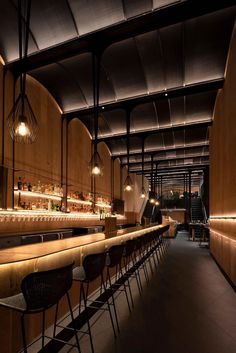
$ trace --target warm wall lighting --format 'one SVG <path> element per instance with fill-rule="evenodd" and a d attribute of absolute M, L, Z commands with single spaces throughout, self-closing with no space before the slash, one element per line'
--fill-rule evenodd
<path fill-rule="evenodd" d="M 155 204 L 157 206 L 159 206 L 160 202 L 159 204 L 159 201 L 156 201 Z"/>

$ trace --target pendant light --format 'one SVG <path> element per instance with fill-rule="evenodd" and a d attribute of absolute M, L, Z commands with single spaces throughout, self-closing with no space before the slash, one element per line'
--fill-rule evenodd
<path fill-rule="evenodd" d="M 7 118 L 7 123 L 11 137 L 15 142 L 24 143 L 30 143 L 34 142 L 37 136 L 38 129 L 38 125 L 37 120 L 35 116 L 26 93 L 26 71 L 24 65 L 25 61 L 27 57 L 29 36 L 30 16 L 31 0 L 18 0 L 18 26 L 19 48 L 19 58 L 21 70 L 20 79 L 20 92 Z M 24 8 L 22 11 L 22 4 Z M 24 23 L 24 17 L 26 20 Z"/>
<path fill-rule="evenodd" d="M 130 144 L 129 136 L 130 134 L 130 111 L 128 111 L 127 114 L 126 119 L 127 137 L 127 161 L 128 171 L 127 176 L 124 183 L 124 190 L 129 192 L 132 191 L 133 187 L 132 179 L 131 178 L 129 174 L 129 162 Z"/>
<path fill-rule="evenodd" d="M 89 170 L 91 175 L 96 176 L 101 176 L 103 173 L 104 165 L 102 160 L 99 154 L 97 149 L 98 141 L 98 119 L 99 97 L 99 91 L 100 87 L 99 83 L 100 75 L 100 55 L 101 54 L 97 55 L 93 52 L 93 88 L 94 110 L 94 132 L 93 153 L 91 159 L 89 163 Z"/>
<path fill-rule="evenodd" d="M 155 193 L 153 189 L 153 175 L 154 177 L 153 172 L 153 153 L 151 156 L 151 191 L 149 193 L 149 202 L 153 204 L 155 203 Z"/>
<path fill-rule="evenodd" d="M 156 190 L 157 186 L 156 185 L 158 185 L 157 180 L 158 178 L 157 173 L 158 163 L 156 163 L 155 179 L 155 188 Z M 155 205 L 158 206 L 160 205 L 160 203 L 158 199 L 159 199 L 158 192 L 155 190 L 155 194 L 156 198 Z"/>
<path fill-rule="evenodd" d="M 144 139 L 142 139 L 142 182 L 141 193 L 140 197 L 144 199 L 146 196 L 146 191 L 144 187 Z"/>

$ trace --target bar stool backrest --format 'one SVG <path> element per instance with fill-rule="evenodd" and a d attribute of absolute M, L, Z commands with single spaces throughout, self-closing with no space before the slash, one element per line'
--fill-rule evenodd
<path fill-rule="evenodd" d="M 121 259 L 123 255 L 124 251 L 124 245 L 122 244 L 118 245 L 115 245 L 110 247 L 108 251 L 109 259 L 108 263 L 107 264 L 108 267 L 113 267 L 117 265 L 121 262 Z"/>
<path fill-rule="evenodd" d="M 70 289 L 72 285 L 72 272 L 73 262 L 72 264 L 59 268 L 51 270 L 31 273 L 25 277 L 22 281 L 21 285 L 21 289 L 26 302 L 27 311 L 38 312 L 45 310 L 51 307 L 57 303 L 66 293 Z"/>
<path fill-rule="evenodd" d="M 124 256 L 126 257 L 130 256 L 133 252 L 135 248 L 135 239 L 129 239 L 131 240 L 127 240 L 125 244 L 125 249 Z"/>
<path fill-rule="evenodd" d="M 95 279 L 100 276 L 105 266 L 106 257 L 106 253 L 104 251 L 103 253 L 91 254 L 86 256 L 83 261 L 83 266 L 86 276 L 85 280 L 90 281 L 91 281 Z"/>

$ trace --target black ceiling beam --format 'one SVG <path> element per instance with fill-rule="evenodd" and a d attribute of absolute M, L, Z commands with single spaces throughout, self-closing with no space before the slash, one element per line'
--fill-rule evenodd
<path fill-rule="evenodd" d="M 181 156 L 170 158 L 163 159 L 165 158 L 154 160 L 152 161 L 159 166 L 162 162 L 167 162 L 171 161 L 180 160 L 184 159 L 185 160 L 197 158 L 209 157 L 209 153 L 207 154 L 199 154 L 192 156 Z M 136 160 L 135 162 L 129 161 L 129 165 L 135 166 L 136 164 L 137 166 L 142 164 L 142 161 L 137 162 Z M 151 160 L 149 161 L 144 161 L 144 164 L 151 164 Z M 121 165 L 123 166 L 128 164 L 128 162 L 122 162 Z"/>
<path fill-rule="evenodd" d="M 234 0 L 217 1 L 193 0 L 188 0 L 159 9 L 130 19 L 79 37 L 33 54 L 28 57 L 25 63 L 25 69 L 27 72 L 34 69 L 86 52 L 91 51 L 99 45 L 100 47 L 106 47 L 113 43 L 142 34 L 154 30 L 175 24 L 181 22 L 219 10 L 236 5 Z M 22 69 L 19 60 L 6 65 L 18 75 Z"/>
<path fill-rule="evenodd" d="M 212 120 L 207 120 L 209 121 L 199 122 L 194 122 L 189 124 L 183 125 L 172 126 L 168 127 L 149 130 L 140 131 L 138 132 L 130 132 L 130 138 L 135 137 L 144 138 L 144 139 L 152 135 L 161 133 L 172 132 L 183 130 L 186 130 L 198 128 L 204 128 L 208 127 L 212 125 Z M 98 137 L 98 142 L 107 142 L 117 140 L 124 138 L 126 139 L 126 133 L 123 134 L 105 137 Z"/>
<path fill-rule="evenodd" d="M 182 87 L 174 88 L 153 93 L 149 94 L 141 95 L 137 97 L 130 98 L 121 100 L 114 102 L 104 104 L 100 104 L 99 109 L 98 107 L 100 113 L 113 110 L 120 109 L 132 109 L 138 105 L 154 101 L 179 97 L 182 96 L 217 90 L 222 88 L 224 83 L 224 78 L 219 78 L 219 79 L 201 82 L 188 85 Z M 80 118 L 86 116 L 92 115 L 94 111 L 93 105 L 91 107 L 70 112 L 66 112 L 62 115 L 69 120 L 76 118 Z"/>
<path fill-rule="evenodd" d="M 159 154 L 158 153 L 168 152 L 181 151 L 183 150 L 186 151 L 202 148 L 207 147 L 209 147 L 209 143 L 204 143 L 202 144 L 196 145 L 196 144 L 185 146 L 177 146 L 169 148 L 164 149 L 150 150 L 144 152 L 144 155 L 149 155 L 153 154 L 154 156 Z M 125 157 L 127 156 L 127 152 L 123 152 L 125 153 L 116 154 L 112 154 L 112 157 L 115 158 L 120 158 Z M 142 155 L 142 151 L 141 150 L 139 151 L 132 152 L 128 155 L 130 155 L 130 157 L 135 156 Z"/>
<path fill-rule="evenodd" d="M 183 176 L 180 176 L 172 178 L 162 177 L 162 181 L 168 181 L 172 182 L 176 180 L 179 181 L 184 180 L 184 177 Z M 200 178 L 200 176 L 194 175 L 196 176 L 192 176 L 191 179 L 194 178 L 192 179 L 199 180 Z M 151 176 L 146 179 L 151 180 Z M 159 181 L 155 178 L 153 179 L 157 181 L 155 182 Z"/>
<path fill-rule="evenodd" d="M 158 168 L 157 175 L 160 173 L 164 172 L 165 173 L 169 171 L 178 171 L 180 170 L 184 172 L 184 171 L 199 170 L 197 169 L 201 170 L 204 169 L 209 166 L 209 163 L 204 163 L 204 164 L 186 165 L 179 165 L 170 167 Z M 142 174 L 142 171 L 140 170 L 130 170 L 130 173 L 141 174 Z M 151 169 L 144 169 L 143 173 L 144 175 L 150 173 L 151 173 Z"/>

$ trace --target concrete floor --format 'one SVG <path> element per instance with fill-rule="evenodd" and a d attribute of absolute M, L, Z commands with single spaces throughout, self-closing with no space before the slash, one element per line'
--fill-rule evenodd
<path fill-rule="evenodd" d="M 159 266 L 157 271 L 152 265 L 153 272 L 149 269 L 150 282 L 147 284 L 142 273 L 143 290 L 141 297 L 138 291 L 135 280 L 132 280 L 132 290 L 134 294 L 134 309 L 129 313 L 123 292 L 117 298 L 117 305 L 121 330 L 116 339 L 114 338 L 109 319 L 108 313 L 97 314 L 93 321 L 92 329 L 95 353 L 148 353 L 152 352 L 169 353 L 236 353 L 236 297 L 235 292 L 226 280 L 211 257 L 207 248 L 200 248 L 196 242 L 189 241 L 185 233 L 179 233 L 177 238 L 172 240 L 164 260 Z M 91 352 L 87 336 L 81 339 L 81 353 L 87 353 Z M 60 352 L 76 352 L 76 350 L 65 348 Z"/>

